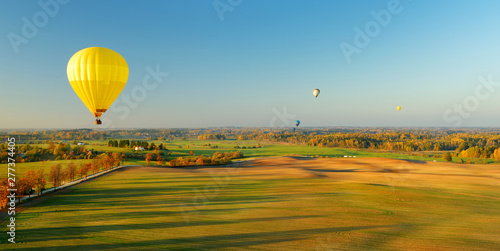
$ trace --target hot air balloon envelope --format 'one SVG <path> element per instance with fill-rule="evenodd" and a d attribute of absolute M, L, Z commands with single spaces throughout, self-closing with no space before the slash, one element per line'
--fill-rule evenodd
<path fill-rule="evenodd" d="M 297 120 L 294 122 L 296 126 L 299 126 L 300 122 L 301 121 Z"/>
<path fill-rule="evenodd" d="M 318 89 L 314 89 L 313 91 L 313 95 L 316 97 L 320 94 L 320 90 Z"/>
<path fill-rule="evenodd" d="M 91 47 L 79 51 L 70 58 L 67 67 L 67 71 L 68 79 L 74 91 L 90 111 L 97 119 L 95 124 L 101 124 L 99 117 L 108 109 L 124 88 L 128 78 L 129 72 L 128 66 L 125 60 L 121 55 L 114 51 L 106 48 L 98 47 Z"/>

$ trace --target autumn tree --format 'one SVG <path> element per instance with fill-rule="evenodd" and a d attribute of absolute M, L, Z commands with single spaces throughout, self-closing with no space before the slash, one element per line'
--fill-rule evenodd
<path fill-rule="evenodd" d="M 78 155 L 86 153 L 86 150 L 84 146 L 82 145 L 76 145 L 78 146 L 74 146 L 72 149 L 75 154 Z"/>
<path fill-rule="evenodd" d="M 20 200 L 21 198 L 24 194 L 27 189 L 27 184 L 26 179 L 27 178 L 23 177 L 19 179 L 16 179 L 15 186 L 10 188 L 16 189 L 16 198 Z"/>
<path fill-rule="evenodd" d="M 150 165 L 150 161 L 152 160 L 152 153 L 148 153 L 146 156 L 145 160 L 148 166 Z"/>
<path fill-rule="evenodd" d="M 25 177 L 19 178 L 21 179 L 16 180 L 17 187 L 17 191 L 16 195 L 19 195 L 19 197 L 22 197 L 26 192 L 30 190 L 29 186 L 29 182 L 27 178 Z"/>
<path fill-rule="evenodd" d="M 67 153 L 70 149 L 70 148 L 69 144 L 58 144 L 55 148 L 53 152 L 53 155 L 56 156 L 62 156 Z"/>
<path fill-rule="evenodd" d="M 23 177 L 27 179 L 25 180 L 26 190 L 25 190 L 26 192 L 27 190 L 29 197 L 32 191 L 33 187 L 37 186 L 36 185 L 37 176 L 35 171 L 33 170 L 28 170 L 24 175 Z"/>
<path fill-rule="evenodd" d="M 49 174 L 49 180 L 53 183 L 54 189 L 55 189 L 62 184 L 64 175 L 61 164 L 54 164 L 56 165 L 52 165 Z"/>
<path fill-rule="evenodd" d="M 204 162 L 203 157 L 202 159 L 201 157 L 196 160 L 196 165 L 203 166 L 204 164 Z"/>
<path fill-rule="evenodd" d="M 73 181 L 76 175 L 77 171 L 77 167 L 75 163 L 71 162 L 67 165 L 66 171 L 65 169 L 66 177 L 71 181 Z"/>
<path fill-rule="evenodd" d="M 74 152 L 70 152 L 69 155 L 68 159 L 69 158 L 70 159 L 75 159 L 75 157 Z"/>
<path fill-rule="evenodd" d="M 45 188 L 46 182 L 45 180 L 44 169 L 39 169 L 36 173 L 36 180 L 35 184 L 36 188 L 38 194 L 42 194 L 41 193 Z"/>
<path fill-rule="evenodd" d="M 120 159 L 121 163 L 121 165 L 124 165 L 124 163 L 127 159 L 127 156 L 122 152 Z"/>
<path fill-rule="evenodd" d="M 113 165 L 114 163 L 114 161 L 110 155 L 105 153 L 99 156 L 99 161 L 100 159 L 101 164 L 104 168 L 106 170 L 110 169 Z"/>
<path fill-rule="evenodd" d="M 0 209 L 4 208 L 7 206 L 8 200 L 7 196 L 9 196 L 8 187 L 8 179 L 6 178 L 0 180 Z"/>
<path fill-rule="evenodd" d="M 79 173 L 81 178 L 86 178 L 88 174 L 89 170 L 90 171 L 92 164 L 90 163 L 85 164 L 81 165 L 80 170 L 79 168 Z"/>
<path fill-rule="evenodd" d="M 163 160 L 160 155 L 158 155 L 156 161 L 157 159 L 157 164 L 158 166 L 162 166 L 162 162 Z"/>
<path fill-rule="evenodd" d="M 466 157 L 479 158 L 481 155 L 481 148 L 477 146 L 469 148 L 466 150 L 464 150 L 460 152 L 459 157 Z"/>
<path fill-rule="evenodd" d="M 115 152 L 113 152 L 111 157 L 112 157 L 113 162 L 113 166 L 115 166 L 115 167 L 120 165 L 122 158 L 122 154 Z"/>
<path fill-rule="evenodd" d="M 496 160 L 500 160 L 500 148 L 496 148 L 498 149 L 495 149 L 493 155 L 492 153 L 491 158 L 495 159 Z"/>
<path fill-rule="evenodd" d="M 94 174 L 100 171 L 101 167 L 101 161 L 98 159 L 94 159 L 91 163 L 91 170 Z"/>
<path fill-rule="evenodd" d="M 450 152 L 446 152 L 443 156 L 443 159 L 448 162 L 451 162 L 452 160 L 452 154 Z"/>
<path fill-rule="evenodd" d="M 54 142 L 50 141 L 49 143 L 48 150 L 49 150 L 53 151 L 55 147 L 55 146 Z"/>

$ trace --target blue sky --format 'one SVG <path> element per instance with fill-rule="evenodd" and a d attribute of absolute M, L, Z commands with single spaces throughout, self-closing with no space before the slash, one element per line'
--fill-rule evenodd
<path fill-rule="evenodd" d="M 2 94 L 0 105 L 0 128 L 95 128 L 93 117 L 71 88 L 66 75 L 67 62 L 74 53 L 84 48 L 98 46 L 114 49 L 127 60 L 130 71 L 128 83 L 120 96 L 103 118 L 103 128 L 154 128 L 232 126 L 292 126 L 295 119 L 301 120 L 301 126 L 474 126 L 496 127 L 500 125 L 500 80 L 500 17 L 497 12 L 500 7 L 500 2 L 492 0 L 478 1 L 385 0 L 381 1 L 297 1 L 235 0 L 199 1 L 189 0 L 167 1 L 71 1 L 41 0 L 42 3 L 57 3 L 57 12 L 52 4 L 49 13 L 36 1 L 5 1 L 0 2 L 0 87 Z M 355 46 L 356 27 L 363 31 L 375 21 L 380 29 L 372 31 L 370 41 L 347 61 L 340 45 L 344 43 Z M 163 74 L 158 78 L 162 82 L 146 90 L 143 79 L 158 68 Z M 383 27 L 371 12 L 390 13 L 390 21 Z M 24 17 L 38 27 L 37 31 L 23 34 Z M 24 38 L 27 44 L 12 45 L 13 34 Z M 214 7 L 214 3 L 231 8 L 222 14 Z M 316 100 L 311 93 L 315 87 L 322 91 Z M 389 6 L 398 6 L 399 12 L 391 14 Z M 484 86 L 479 77 L 494 80 Z M 123 98 L 128 96 L 132 100 L 128 104 Z M 399 113 L 395 108 L 399 105 L 403 107 Z"/>

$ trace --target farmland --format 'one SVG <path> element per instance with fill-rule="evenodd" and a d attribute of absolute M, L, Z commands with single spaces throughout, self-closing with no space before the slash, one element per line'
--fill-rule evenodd
<path fill-rule="evenodd" d="M 500 168 L 496 165 L 475 165 L 401 160 L 369 157 L 363 158 L 320 158 L 278 157 L 257 159 L 222 167 L 197 167 L 175 168 L 153 167 L 130 167 L 31 202 L 17 216 L 18 228 L 16 244 L 7 246 L 11 249 L 38 250 L 42 248 L 61 250 L 74 249 L 95 249 L 128 250 L 165 248 L 172 249 L 274 249 L 282 250 L 299 249 L 320 250 L 343 249 L 475 249 L 490 250 L 500 248 L 499 214 L 500 210 Z M 0 248 L 7 247 L 3 239 Z"/>

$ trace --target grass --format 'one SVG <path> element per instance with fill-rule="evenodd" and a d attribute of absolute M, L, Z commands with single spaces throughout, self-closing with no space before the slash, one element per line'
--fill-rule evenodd
<path fill-rule="evenodd" d="M 322 159 L 263 163 L 262 167 L 182 169 L 143 167 L 123 170 L 74 187 L 67 192 L 47 197 L 34 207 L 30 207 L 17 215 L 16 244 L 6 244 L 6 238 L 1 238 L 0 249 L 25 250 L 83 250 L 98 249 L 121 250 L 169 249 L 184 250 L 196 249 L 325 250 L 338 249 L 355 250 L 458 249 L 498 250 L 500 246 L 499 238 L 500 184 L 490 177 L 479 177 L 471 174 L 491 175 L 499 170 L 468 165 L 466 169 L 439 163 L 421 164 L 415 167 L 413 174 L 383 173 L 376 170 L 393 167 L 383 161 L 371 160 L 367 162 L 351 159 Z M 327 161 L 344 161 L 334 165 Z"/>

